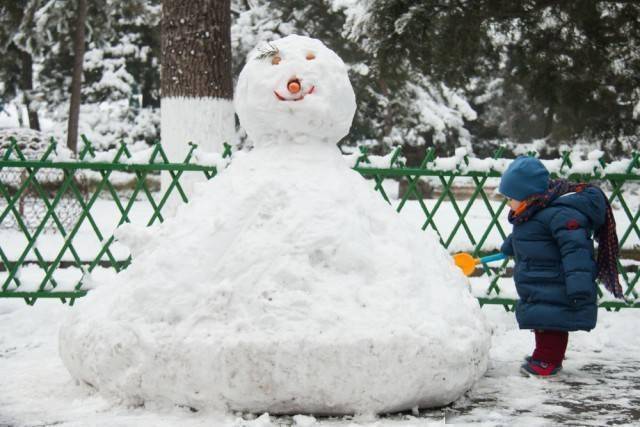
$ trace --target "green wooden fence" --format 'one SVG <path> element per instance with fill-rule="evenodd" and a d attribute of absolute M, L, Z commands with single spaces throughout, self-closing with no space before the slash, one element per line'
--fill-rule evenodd
<path fill-rule="evenodd" d="M 21 178 L 17 183 L 0 179 L 0 210 L 0 224 L 11 215 L 23 238 L 20 242 L 15 236 L 5 230 L 0 236 L 0 297 L 22 298 L 31 305 L 39 298 L 58 298 L 63 302 L 73 303 L 76 298 L 86 295 L 85 277 L 99 267 L 106 267 L 120 272 L 132 261 L 126 250 L 124 256 L 114 252 L 116 242 L 112 232 L 108 234 L 98 225 L 96 205 L 105 195 L 110 205 L 115 206 L 118 226 L 129 221 L 132 210 L 136 204 L 149 203 L 147 226 L 164 219 L 162 212 L 172 194 L 177 194 L 185 204 L 188 199 L 180 183 L 183 173 L 201 172 L 208 180 L 217 174 L 216 167 L 191 164 L 196 145 L 192 145 L 184 161 L 178 164 L 170 163 L 160 144 L 156 144 L 149 151 L 144 162 L 135 162 L 140 153 L 134 156 L 124 144 L 112 153 L 111 159 L 105 161 L 94 149 L 90 142 L 83 136 L 83 148 L 74 161 L 59 160 L 56 155 L 56 142 L 52 139 L 49 146 L 35 159 L 28 159 L 12 137 L 0 160 L 0 172 L 19 169 Z M 34 229 L 27 225 L 21 205 L 28 193 L 32 196 L 31 201 L 44 204 L 45 212 Z M 80 213 L 72 224 L 65 226 L 57 209 L 63 199 L 70 197 L 78 204 Z M 132 178 L 133 186 L 128 192 L 116 191 L 112 178 L 114 173 L 126 173 Z M 151 191 L 148 177 L 158 176 L 164 170 L 170 175 L 170 184 L 161 191 Z M 82 228 L 92 234 L 96 240 L 88 252 L 81 247 L 79 232 Z M 48 170 L 61 171 L 62 177 L 53 188 L 50 182 L 42 182 L 42 172 Z M 54 275 L 68 269 L 76 273 L 72 284 L 64 283 Z M 53 223 L 58 239 L 44 235 L 45 225 Z M 86 177 L 79 179 L 88 171 L 93 171 L 93 183 L 88 186 Z M 25 270 L 36 273 L 29 283 L 23 279 Z M 47 239 L 52 241 L 47 247 L 48 253 L 43 255 L 42 242 Z M 224 157 L 230 156 L 230 147 L 226 146 Z"/>
<path fill-rule="evenodd" d="M 18 229 L 14 231 L 0 230 L 0 297 L 21 298 L 31 305 L 39 298 L 57 298 L 70 304 L 87 293 L 91 286 L 89 276 L 122 271 L 131 261 L 129 253 L 113 236 L 114 228 L 133 219 L 145 221 L 149 225 L 163 221 L 170 197 L 176 196 L 186 203 L 188 199 L 180 183 L 184 173 L 201 173 L 209 180 L 218 173 L 215 165 L 193 164 L 196 147 L 192 145 L 183 163 L 170 163 L 159 143 L 143 154 L 133 153 L 123 144 L 108 156 L 96 152 L 89 141 L 83 137 L 84 147 L 74 161 L 57 157 L 55 140 L 36 158 L 28 158 L 15 140 L 10 140 L 0 158 L 0 224 L 11 219 Z M 452 251 L 461 244 L 476 256 L 495 251 L 495 241 L 501 241 L 508 233 L 499 221 L 506 215 L 504 201 L 492 199 L 487 184 L 496 179 L 509 160 L 501 158 L 502 151 L 498 149 L 493 159 L 476 159 L 462 155 L 452 158 L 436 158 L 432 149 L 428 151 L 421 165 L 413 167 L 404 166 L 399 149 L 384 158 L 375 158 L 362 149 L 355 157 L 354 169 L 373 182 L 377 191 L 400 212 L 411 209 L 422 213 L 422 229 L 430 229 L 437 233 L 443 245 Z M 639 197 L 625 192 L 637 190 L 640 183 L 640 153 L 633 153 L 629 159 L 609 164 L 599 161 L 588 171 L 575 172 L 582 165 L 574 165 L 568 153 L 556 164 L 557 174 L 576 180 L 598 180 L 610 186 L 610 198 L 628 223 L 620 237 L 621 245 L 632 259 L 640 250 Z M 513 294 L 508 295 L 500 286 L 501 277 L 509 273 L 508 261 L 496 267 L 477 270 L 489 287 L 479 297 L 481 304 L 500 304 L 511 310 L 515 303 Z M 618 265 L 628 301 L 601 300 L 601 307 L 617 310 L 628 307 L 640 307 L 635 287 L 640 278 L 639 263 L 632 260 Z M 43 208 L 34 226 L 27 223 L 22 205 L 27 194 Z M 418 182 L 424 178 L 435 180 L 440 194 L 431 200 L 423 199 Z M 79 209 L 71 224 L 62 220 L 61 206 L 64 199 L 71 199 Z M 385 188 L 399 180 L 407 181 L 406 191 L 398 198 L 390 197 Z M 171 183 L 160 191 L 153 191 L 150 183 L 163 171 L 169 175 Z M 455 197 L 456 185 L 461 181 L 471 190 L 467 198 Z M 54 186 L 43 178 L 43 171 L 57 171 L 61 177 Z M 14 171 L 21 177 L 17 184 L 3 181 L 2 172 Z M 121 191 L 114 182 L 122 179 L 124 173 L 132 183 L 128 191 Z M 480 227 L 468 219 L 481 211 L 488 222 Z M 105 219 L 103 209 L 107 205 L 115 214 Z M 224 158 L 229 159 L 231 147 L 225 146 Z M 443 212 L 449 228 L 443 227 Z M 52 227 L 55 233 L 45 232 Z"/>
<path fill-rule="evenodd" d="M 370 157 L 362 146 L 354 169 L 364 176 L 373 180 L 377 191 L 400 213 L 411 203 L 417 203 L 423 215 L 422 229 L 430 229 L 436 232 L 442 244 L 453 253 L 453 239 L 461 237 L 467 243 L 466 247 L 475 257 L 497 251 L 497 246 L 488 244 L 488 237 L 493 233 L 502 242 L 510 231 L 500 224 L 500 217 L 506 217 L 506 200 L 492 201 L 486 187 L 488 181 L 498 179 L 510 160 L 501 157 L 503 149 L 497 149 L 493 158 L 485 159 L 470 158 L 463 153 L 450 158 L 436 158 L 434 149 L 429 149 L 419 167 L 407 167 L 402 160 L 400 148 L 384 158 Z M 623 260 L 617 264 L 627 299 L 614 301 L 599 288 L 600 307 L 610 310 L 618 310 L 622 308 L 640 308 L 640 302 L 635 287 L 640 279 L 640 224 L 640 194 L 631 194 L 631 190 L 640 192 L 640 153 L 633 151 L 628 159 L 607 163 L 597 157 L 580 162 L 573 162 L 568 151 L 559 160 L 547 162 L 553 178 L 561 177 L 574 181 L 598 181 L 608 193 L 610 200 L 621 214 L 617 216 L 618 221 L 622 219 L 629 224 L 617 224 Z M 482 266 L 477 273 L 490 278 L 489 285 L 482 295 L 477 295 L 481 304 L 501 304 L 508 310 L 513 310 L 515 303 L 515 294 L 506 298 L 498 282 L 511 270 L 507 268 L 511 260 L 504 260 L 497 268 Z M 428 176 L 439 185 L 440 194 L 428 204 L 420 190 L 419 180 Z M 397 200 L 390 198 L 386 192 L 384 182 L 389 179 L 404 179 L 407 183 L 406 191 Z M 444 216 L 453 216 L 454 225 L 445 232 L 437 221 L 452 218 L 438 218 L 438 214 L 446 204 L 448 209 Z M 488 225 L 479 228 L 470 224 L 468 218 L 473 214 L 477 216 L 480 211 L 489 219 Z M 462 200 L 453 194 L 456 183 L 464 180 L 464 187 L 471 190 L 469 198 Z M 626 198 L 625 191 L 628 187 L 630 191 Z"/>

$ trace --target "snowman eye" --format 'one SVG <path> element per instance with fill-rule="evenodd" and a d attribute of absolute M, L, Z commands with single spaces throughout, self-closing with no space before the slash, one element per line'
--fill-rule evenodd
<path fill-rule="evenodd" d="M 280 63 L 281 59 L 281 57 L 276 55 L 276 56 L 273 57 L 271 61 L 273 65 L 278 65 Z"/>
<path fill-rule="evenodd" d="M 308 60 L 312 60 L 316 58 L 315 54 L 311 53 L 309 53 L 306 55 L 306 59 Z"/>

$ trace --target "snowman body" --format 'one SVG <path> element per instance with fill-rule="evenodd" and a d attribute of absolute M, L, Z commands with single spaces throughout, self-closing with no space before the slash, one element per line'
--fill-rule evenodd
<path fill-rule="evenodd" d="M 253 412 L 326 414 L 377 413 L 448 404 L 465 392 L 486 370 L 490 338 L 486 323 L 465 279 L 431 233 L 423 233 L 403 221 L 342 158 L 334 143 L 348 132 L 356 105 L 343 62 L 319 41 L 291 35 L 266 47 L 274 51 L 254 51 L 240 77 L 236 94 L 236 110 L 255 147 L 251 152 L 236 157 L 226 171 L 209 183 L 202 184 L 196 197 L 178 211 L 177 216 L 150 230 L 123 229 L 119 237 L 133 249 L 134 263 L 125 271 L 90 292 L 61 329 L 60 353 L 71 374 L 106 394 L 128 402 L 163 401 L 194 407 Z"/>

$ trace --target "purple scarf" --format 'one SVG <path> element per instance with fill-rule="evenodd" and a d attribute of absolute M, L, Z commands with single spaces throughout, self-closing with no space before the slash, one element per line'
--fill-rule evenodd
<path fill-rule="evenodd" d="M 602 193 L 606 203 L 606 213 L 605 222 L 595 233 L 595 238 L 598 243 L 597 265 L 598 271 L 597 277 L 616 298 L 624 298 L 622 288 L 619 282 L 617 267 L 617 261 L 619 254 L 619 245 L 616 230 L 616 225 L 611 206 L 606 196 Z M 513 224 L 520 224 L 526 222 L 536 213 L 545 208 L 553 201 L 564 194 L 583 191 L 586 187 L 595 188 L 602 192 L 600 188 L 592 184 L 580 183 L 572 183 L 566 180 L 550 180 L 549 189 L 544 193 L 534 195 L 524 201 L 526 208 L 516 215 L 513 210 L 509 212 L 508 221 Z"/>

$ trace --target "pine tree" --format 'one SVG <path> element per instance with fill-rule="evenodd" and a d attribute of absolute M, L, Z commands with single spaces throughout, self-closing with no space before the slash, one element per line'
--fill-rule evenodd
<path fill-rule="evenodd" d="M 159 136 L 160 79 L 159 74 L 160 38 L 160 0 L 148 1 L 141 0 L 131 1 L 112 0 L 104 10 L 104 22 L 109 23 L 101 29 L 101 37 L 89 43 L 84 63 L 84 77 L 81 131 L 86 134 L 94 144 L 107 148 L 123 142 L 129 144 L 141 141 L 151 143 L 157 140 Z"/>
<path fill-rule="evenodd" d="M 145 141 L 150 143 L 159 137 L 160 80 L 159 76 L 160 38 L 160 0 L 87 0 L 86 43 L 79 123 L 79 133 L 85 134 L 98 146 L 109 147 L 121 142 Z M 2 5 L 0 40 L 5 54 L 0 57 L 0 74 L 3 78 L 0 90 L 1 101 L 5 103 L 18 101 L 24 104 L 24 95 L 28 95 L 33 111 L 43 111 L 49 122 L 53 122 L 55 127 L 50 131 L 59 139 L 64 139 L 68 120 L 71 80 L 73 65 L 73 34 L 76 2 L 71 0 L 48 1 L 44 0 L 29 0 L 21 2 L 5 1 Z M 31 55 L 37 76 L 31 91 L 25 90 L 21 80 L 20 56 L 13 50 L 6 49 L 10 42 Z M 13 9 L 17 10 L 15 14 L 4 13 Z"/>
<path fill-rule="evenodd" d="M 28 124 L 31 129 L 40 130 L 40 124 L 35 102 L 33 102 L 34 94 L 34 53 L 29 43 L 25 43 L 24 31 L 32 22 L 37 2 L 24 0 L 16 1 L 4 0 L 0 5 L 0 79 L 3 83 L 0 87 L 0 106 L 12 102 L 19 95 L 21 99 L 17 101 L 27 109 Z M 22 107 L 18 105 L 18 112 Z"/>
<path fill-rule="evenodd" d="M 544 108 L 542 119 L 544 123 L 543 135 L 553 141 L 564 141 L 582 137 L 604 138 L 635 134 L 638 130 L 640 123 L 632 118 L 634 91 L 640 81 L 640 4 L 629 2 L 613 2 L 580 0 L 571 2 L 531 2 L 514 11 L 521 18 L 511 24 L 519 34 L 518 39 L 509 46 L 509 59 L 506 64 L 505 74 L 524 89 L 530 100 Z"/>
<path fill-rule="evenodd" d="M 403 0 L 374 0 L 369 2 L 364 17 L 355 29 L 356 35 L 363 38 L 368 51 L 374 58 L 374 67 L 392 83 L 410 80 L 412 75 L 420 74 L 437 83 L 444 83 L 472 101 L 470 106 L 479 113 L 478 120 L 465 125 L 477 137 L 505 137 L 523 141 L 544 137 L 551 144 L 574 141 L 580 138 L 601 139 L 635 138 L 640 128 L 638 118 L 633 116 L 633 109 L 638 101 L 638 91 L 640 31 L 640 3 L 622 0 L 603 1 L 581 0 L 569 2 L 530 0 L 516 2 L 501 0 L 479 0 L 471 2 L 448 0 L 407 1 Z"/>

